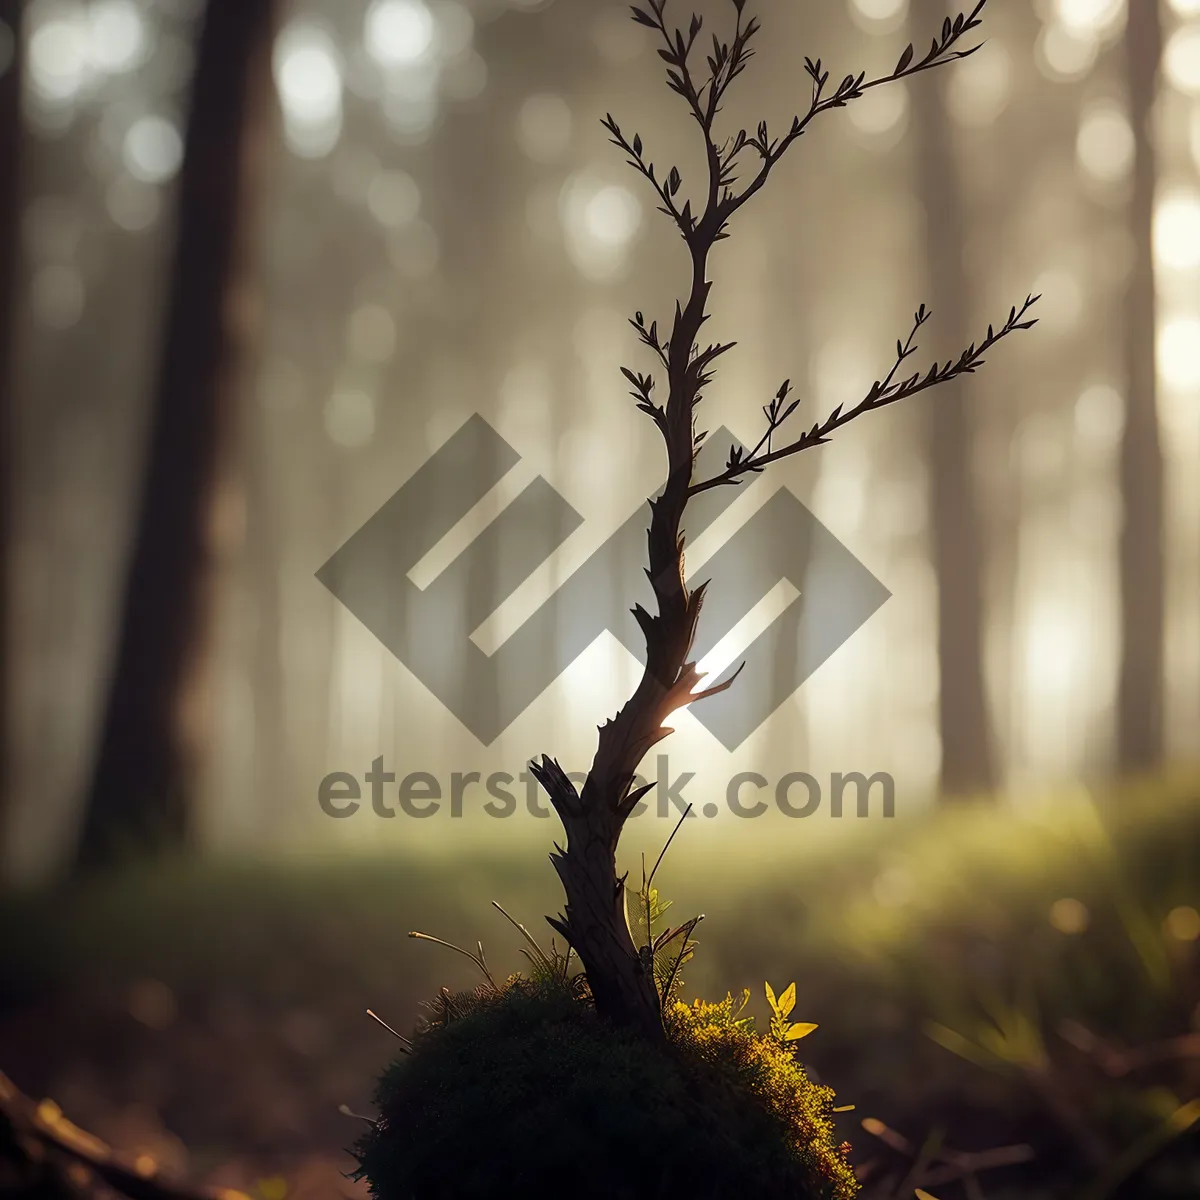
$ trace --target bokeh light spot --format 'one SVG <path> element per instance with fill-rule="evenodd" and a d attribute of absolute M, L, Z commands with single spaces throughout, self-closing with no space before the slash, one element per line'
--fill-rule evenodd
<path fill-rule="evenodd" d="M 971 60 L 971 68 L 954 71 L 949 78 L 947 89 L 947 102 L 952 116 L 959 124 L 969 127 L 981 127 L 992 123 L 1002 114 L 1008 103 L 1012 92 L 1013 66 L 1011 57 L 1000 42 L 992 40 L 985 43 L 983 47 Z"/>
<path fill-rule="evenodd" d="M 1099 40 L 1094 34 L 1073 29 L 1060 24 L 1054 23 L 1045 27 L 1035 46 L 1036 61 L 1043 74 L 1055 81 L 1071 81 L 1084 77 L 1095 65 L 1099 52 Z"/>
<path fill-rule="evenodd" d="M 1182 389 L 1200 388 L 1200 317 L 1178 317 L 1165 323 L 1159 333 L 1157 344 L 1158 367 L 1163 379 L 1168 385 Z"/>
<path fill-rule="evenodd" d="M 286 140 L 291 150 L 302 157 L 320 158 L 333 149 L 341 132 L 342 114 L 342 63 L 334 44 L 327 31 L 315 25 L 293 24 L 281 32 L 276 42 L 273 65 L 276 84 L 284 116 Z"/>
<path fill-rule="evenodd" d="M 155 184 L 164 183 L 176 174 L 182 162 L 183 144 L 179 131 L 171 121 L 159 115 L 148 115 L 140 118 L 132 124 L 125 136 L 122 154 L 124 164 L 129 173 L 142 182 Z"/>
<path fill-rule="evenodd" d="M 417 218 L 420 207 L 420 193 L 417 183 L 408 173 L 401 170 L 388 170 L 377 173 L 368 186 L 366 199 L 369 211 L 382 226 L 398 227 Z"/>
<path fill-rule="evenodd" d="M 1200 913 L 1192 906 L 1180 906 L 1171 910 L 1165 921 L 1166 931 L 1174 938 L 1181 941 L 1195 941 L 1200 938 Z"/>
<path fill-rule="evenodd" d="M 326 403 L 324 414 L 325 430 L 331 441 L 345 449 L 359 449 L 369 444 L 374 436 L 376 420 L 375 403 L 372 397 L 360 390 L 344 389 L 335 392 Z"/>
<path fill-rule="evenodd" d="M 1166 77 L 1174 87 L 1188 95 L 1200 96 L 1200 23 L 1182 26 L 1172 34 L 1166 45 L 1163 62 Z"/>
<path fill-rule="evenodd" d="M 1156 259 L 1160 266 L 1174 271 L 1187 271 L 1200 267 L 1200 195 L 1193 189 L 1181 189 L 1165 196 L 1157 205 L 1154 221 L 1154 246 Z"/>
<path fill-rule="evenodd" d="M 435 22 L 429 8 L 419 0 L 374 0 L 367 12 L 364 30 L 364 43 L 370 56 L 383 66 L 395 66 L 417 62 L 431 52 L 435 35 Z"/>
<path fill-rule="evenodd" d="M 1079 164 L 1086 173 L 1098 181 L 1108 183 L 1118 182 L 1126 177 L 1132 165 L 1135 151 L 1134 135 L 1127 116 L 1119 106 L 1110 101 L 1101 101 L 1091 106 L 1084 112 L 1077 136 L 1076 151 Z"/>
<path fill-rule="evenodd" d="M 849 0 L 849 13 L 857 25 L 869 33 L 884 34 L 896 31 L 903 25 L 908 14 L 909 5 L 908 0 Z"/>
<path fill-rule="evenodd" d="M 1055 0 L 1055 13 L 1059 21 L 1070 31 L 1083 33 L 1108 34 L 1117 26 L 1125 14 L 1125 0 Z"/>
<path fill-rule="evenodd" d="M 1072 898 L 1061 898 L 1053 903 L 1050 910 L 1049 919 L 1052 926 L 1061 933 L 1072 935 L 1081 934 L 1089 927 L 1090 915 L 1088 908 L 1079 900 Z"/>
<path fill-rule="evenodd" d="M 143 59 L 147 49 L 146 29 L 140 10 L 133 0 L 97 0 L 91 7 L 89 13 L 90 37 L 90 57 L 96 67 L 113 74 L 126 72 L 137 66 Z"/>

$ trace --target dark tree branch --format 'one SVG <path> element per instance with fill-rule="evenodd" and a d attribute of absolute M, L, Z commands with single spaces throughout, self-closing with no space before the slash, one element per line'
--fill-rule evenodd
<path fill-rule="evenodd" d="M 688 590 L 683 561 L 685 508 L 693 496 L 824 441 L 849 420 L 979 368 L 988 349 L 1008 334 L 1033 323 L 1024 319 L 1033 297 L 1001 328 L 951 362 L 897 383 L 894 378 L 913 351 L 916 332 L 928 317 L 923 307 L 906 344 L 898 344 L 897 363 L 859 405 L 844 414 L 840 408 L 796 441 L 775 450 L 772 437 L 797 408 L 786 383 L 764 410 L 768 429 L 750 454 L 733 456 L 722 476 L 693 484 L 696 455 L 706 435 L 696 429 L 695 410 L 714 375 L 714 365 L 735 343 L 712 342 L 700 349 L 699 334 L 709 315 L 709 255 L 726 233 L 728 219 L 762 187 L 774 166 L 819 114 L 845 105 L 871 89 L 965 57 L 977 49 L 957 49 L 964 36 L 979 26 L 983 0 L 970 13 L 946 20 L 928 55 L 916 62 L 910 45 L 891 74 L 867 82 L 865 74 L 847 76 L 832 94 L 825 93 L 829 77 L 818 62 L 804 61 L 813 86 L 809 107 L 782 139 L 771 140 L 765 121 L 753 137 L 743 129 L 719 144 L 713 131 L 723 98 L 752 55 L 750 44 L 760 26 L 755 18 L 744 20 L 745 0 L 731 0 L 737 16 L 731 42 L 715 37 L 702 81 L 692 68 L 703 19 L 693 15 L 686 32 L 666 24 L 666 0 L 648 0 L 632 9 L 635 21 L 658 32 L 669 87 L 684 99 L 705 140 L 707 176 L 702 210 L 694 211 L 691 198 L 680 199 L 683 177 L 676 166 L 663 177 L 645 154 L 640 134 L 628 139 L 610 113 L 602 123 L 634 169 L 648 181 L 688 247 L 692 280 L 686 300 L 677 300 L 668 339 L 639 312 L 631 322 L 642 344 L 654 353 L 666 375 L 666 400 L 654 400 L 654 377 L 622 367 L 638 408 L 652 418 L 667 451 L 667 480 L 660 494 L 650 501 L 646 573 L 654 594 L 654 612 L 640 605 L 632 610 L 646 641 L 645 667 L 637 689 L 617 714 L 600 728 L 594 762 L 580 790 L 548 755 L 530 766 L 562 821 L 568 840 L 550 856 L 567 893 L 564 912 L 549 922 L 580 955 L 598 1010 L 610 1019 L 655 1040 L 663 1039 L 662 1004 L 652 958 L 635 947 L 625 914 L 625 879 L 616 872 L 616 850 L 623 825 L 646 789 L 633 787 L 637 769 L 648 750 L 671 733 L 664 723 L 678 709 L 730 687 L 732 678 L 705 689 L 691 653 L 706 586 Z M 737 191 L 737 168 L 748 146 L 756 149 L 762 162 L 749 184 Z"/>
<path fill-rule="evenodd" d="M 731 199 L 726 216 L 731 215 L 764 185 L 774 165 L 781 159 L 793 142 L 803 135 L 816 116 L 835 108 L 841 108 L 871 90 L 968 57 L 981 47 L 981 43 L 964 50 L 955 49 L 965 35 L 980 27 L 987 0 L 979 0 L 970 14 L 960 12 L 955 18 L 946 17 L 939 38 L 934 38 L 929 52 L 921 60 L 915 60 L 914 46 L 909 44 L 892 72 L 867 81 L 865 73 L 845 76 L 834 92 L 826 96 L 825 90 L 830 77 L 821 60 L 805 59 L 805 70 L 813 85 L 810 106 L 804 116 L 795 116 L 789 131 L 781 140 L 769 141 L 765 122 L 760 123 L 757 137 L 747 138 L 746 143 L 758 151 L 762 160 L 760 171 L 742 194 Z"/>
<path fill-rule="evenodd" d="M 147 1174 L 132 1163 L 125 1162 L 104 1143 L 67 1120 L 56 1105 L 44 1100 L 40 1105 L 22 1093 L 7 1077 L 0 1073 L 0 1126 L 7 1126 L 8 1151 L 21 1159 L 5 1165 L 31 1177 L 29 1194 L 85 1199 L 93 1194 L 92 1187 L 77 1185 L 66 1165 L 75 1164 L 84 1169 L 88 1181 L 101 1183 L 127 1200 L 250 1200 L 244 1193 L 227 1188 L 196 1187 L 160 1174 L 156 1167 Z"/>
<path fill-rule="evenodd" d="M 863 414 L 874 411 L 974 372 L 985 363 L 984 354 L 1012 332 L 1032 328 L 1038 321 L 1024 318 L 1041 296 L 1029 296 L 1020 309 L 1012 308 L 1007 322 L 997 331 L 990 325 L 986 338 L 976 346 L 973 342 L 956 360 L 948 360 L 944 366 L 936 362 L 923 374 L 915 374 L 898 383 L 894 382 L 896 373 L 906 360 L 916 353 L 915 335 L 932 315 L 923 305 L 914 316 L 914 324 L 906 343 L 897 342 L 897 357 L 885 380 L 875 381 L 863 401 L 846 411 L 840 405 L 828 416 L 794 441 L 776 450 L 770 450 L 770 439 L 797 407 L 797 400 L 783 410 L 782 402 L 790 388 L 786 382 L 776 397 L 764 410 L 768 420 L 767 431 L 753 450 L 746 455 L 736 446 L 732 451 L 726 471 L 691 487 L 690 495 L 694 495 L 721 485 L 735 483 L 748 472 L 758 473 L 767 465 L 828 441 L 831 434 Z"/>

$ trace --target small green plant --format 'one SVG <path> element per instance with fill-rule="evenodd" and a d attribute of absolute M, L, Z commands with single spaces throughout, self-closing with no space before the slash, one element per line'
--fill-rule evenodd
<path fill-rule="evenodd" d="M 681 969 L 693 958 L 696 943 L 690 936 L 703 917 L 701 913 L 678 926 L 659 929 L 672 902 L 661 900 L 658 889 L 653 886 L 654 877 L 676 834 L 691 810 L 689 803 L 651 870 L 647 876 L 644 858 L 642 868 L 643 877 L 634 911 L 627 914 L 627 921 L 644 969 L 653 976 L 661 1014 L 665 1015 L 676 998 L 682 985 Z"/>
<path fill-rule="evenodd" d="M 768 981 L 764 986 L 767 1000 L 772 1010 L 772 1019 L 770 1029 L 771 1036 L 777 1039 L 781 1044 L 793 1042 L 809 1035 L 819 1027 L 814 1023 L 791 1023 L 790 1016 L 796 1001 L 796 986 L 794 982 L 790 984 L 777 999 Z"/>
<path fill-rule="evenodd" d="M 577 1200 L 641 1200 L 771 1194 L 806 1200 L 850 1200 L 859 1189 L 848 1161 L 849 1145 L 834 1137 L 834 1091 L 810 1080 L 789 1046 L 795 1026 L 777 1012 L 783 1031 L 758 1034 L 746 1010 L 750 992 L 713 1003 L 674 1000 L 681 986 L 678 965 L 691 951 L 686 933 L 696 921 L 652 935 L 668 908 L 646 881 L 642 908 L 648 952 L 660 959 L 666 1042 L 657 1047 L 598 1013 L 582 972 L 574 970 L 571 950 L 543 949 L 523 926 L 495 905 L 521 934 L 530 972 L 496 980 L 480 943 L 474 952 L 425 934 L 411 935 L 449 948 L 471 960 L 484 978 L 479 987 L 454 994 L 445 988 L 428 1004 L 414 1034 L 400 1038 L 402 1052 L 385 1072 L 375 1093 L 379 1115 L 355 1146 L 359 1177 L 378 1200 L 441 1200 L 502 1195 L 555 1195 L 567 1188 Z"/>

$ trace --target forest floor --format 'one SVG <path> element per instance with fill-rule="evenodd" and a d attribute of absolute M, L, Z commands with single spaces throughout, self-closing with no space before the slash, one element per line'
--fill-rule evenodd
<path fill-rule="evenodd" d="M 673 915 L 708 911 L 684 998 L 751 989 L 752 1010 L 764 1014 L 763 982 L 798 985 L 797 1018 L 820 1026 L 804 1044 L 805 1064 L 855 1110 L 839 1119 L 869 1177 L 936 1181 L 939 1200 L 968 1195 L 1172 1199 L 1200 1193 L 1200 783 L 1192 778 L 1106 792 L 1065 791 L 1036 812 L 955 810 L 901 823 L 839 850 L 739 879 L 686 872 L 686 849 L 671 866 Z M 499 899 L 533 930 L 560 905 L 551 871 L 477 856 L 456 864 L 391 857 L 300 862 L 159 864 L 66 893 L 31 896 L 0 904 L 0 1069 L 33 1097 L 50 1096 L 72 1120 L 130 1156 L 144 1155 L 197 1181 L 237 1187 L 262 1200 L 364 1195 L 347 1152 L 361 1125 L 349 1112 L 370 1115 L 373 1081 L 396 1049 L 389 1034 L 365 1015 L 367 1006 L 405 1032 L 436 989 L 474 984 L 469 962 L 405 935 L 418 928 L 469 946 L 482 936 L 494 967 L 516 970 L 522 961 L 490 899 Z M 1031 1161 L 979 1172 L 980 1193 L 953 1179 L 945 1148 Z"/>

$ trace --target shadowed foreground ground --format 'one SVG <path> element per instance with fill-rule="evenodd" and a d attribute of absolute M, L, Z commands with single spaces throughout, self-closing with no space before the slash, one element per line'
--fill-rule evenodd
<path fill-rule="evenodd" d="M 807 858 L 753 880 L 722 879 L 688 868 L 686 844 L 674 852 L 661 880 L 681 916 L 706 911 L 684 996 L 752 990 L 751 1010 L 766 1015 L 763 982 L 798 984 L 797 1019 L 821 1025 L 804 1043 L 804 1061 L 849 1104 L 845 1130 L 870 1184 L 890 1174 L 898 1185 L 913 1169 L 910 1159 L 932 1133 L 954 1149 L 984 1152 L 1028 1145 L 1032 1163 L 979 1171 L 986 1196 L 1182 1197 L 1200 1195 L 1200 915 L 1200 787 L 1188 780 L 1096 798 L 1064 793 L 1041 820 L 967 812 L 900 824 L 831 856 Z M 444 984 L 454 989 L 474 984 L 471 965 L 442 949 L 406 939 L 414 927 L 471 945 L 481 936 L 496 970 L 520 968 L 516 940 L 488 902 L 496 898 L 533 929 L 560 903 L 548 868 L 475 859 L 456 866 L 391 858 L 318 863 L 177 865 L 129 872 L 79 894 L 27 897 L 0 910 L 1 1069 L 32 1096 L 51 1096 L 72 1119 L 124 1151 L 271 1199 L 361 1192 L 342 1175 L 361 1124 L 338 1108 L 369 1114 L 374 1079 L 395 1050 L 391 1036 L 364 1015 L 368 1005 L 402 1030 L 412 1026 L 420 1002 Z M 936 1164 L 923 1168 L 941 1200 L 968 1194 Z M 907 1157 L 894 1143 L 898 1132 L 914 1143 Z"/>

